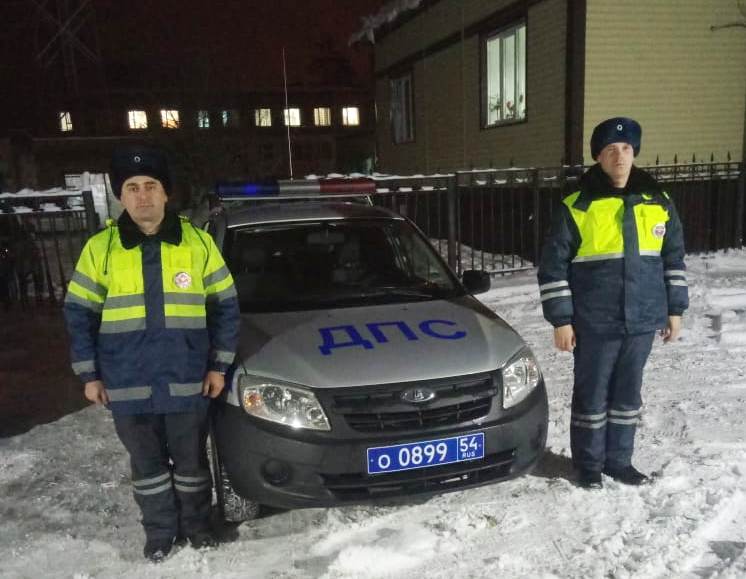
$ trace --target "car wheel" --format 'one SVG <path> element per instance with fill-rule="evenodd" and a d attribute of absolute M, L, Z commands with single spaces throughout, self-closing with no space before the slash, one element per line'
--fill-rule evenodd
<path fill-rule="evenodd" d="M 245 498 L 236 493 L 232 486 L 224 466 L 219 456 L 213 435 L 210 435 L 210 456 L 217 499 L 217 505 L 221 516 L 225 521 L 238 523 L 254 519 L 259 515 L 260 505 L 256 502 Z"/>

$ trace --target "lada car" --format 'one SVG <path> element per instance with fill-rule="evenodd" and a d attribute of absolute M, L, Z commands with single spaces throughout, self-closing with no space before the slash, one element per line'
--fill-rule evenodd
<path fill-rule="evenodd" d="M 547 400 L 543 378 L 536 359 L 517 331 L 471 295 L 490 289 L 487 273 L 468 270 L 460 281 L 412 221 L 385 208 L 340 198 L 233 204 L 213 213 L 207 227 L 221 248 L 236 285 L 241 309 L 240 343 L 234 368 L 216 408 L 212 425 L 212 457 L 220 508 L 227 520 L 238 521 L 256 516 L 260 505 L 284 508 L 333 506 L 457 490 L 511 478 L 528 471 L 542 455 L 547 434 Z"/>

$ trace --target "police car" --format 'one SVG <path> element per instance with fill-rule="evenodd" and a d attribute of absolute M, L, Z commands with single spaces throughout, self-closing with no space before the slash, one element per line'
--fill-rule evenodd
<path fill-rule="evenodd" d="M 241 309 L 241 335 L 235 366 L 215 410 L 212 428 L 212 456 L 219 505 L 226 520 L 239 521 L 255 517 L 261 505 L 284 508 L 333 506 L 408 495 L 441 493 L 511 478 L 529 470 L 543 454 L 547 431 L 547 400 L 543 377 L 533 353 L 515 330 L 471 295 L 490 289 L 486 272 L 466 271 L 460 281 L 416 226 L 409 219 L 380 207 L 343 196 L 375 193 L 373 180 L 266 184 L 230 184 L 219 187 L 225 203 L 211 216 L 207 227 L 221 248 L 236 285 Z M 259 199 L 261 203 L 234 203 L 238 199 Z"/>

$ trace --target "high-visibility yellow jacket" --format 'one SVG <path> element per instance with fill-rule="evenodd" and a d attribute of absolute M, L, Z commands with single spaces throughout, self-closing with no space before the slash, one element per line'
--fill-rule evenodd
<path fill-rule="evenodd" d="M 117 224 L 109 222 L 107 228 L 91 237 L 83 249 L 65 299 L 64 311 L 71 340 L 72 368 L 82 381 L 103 380 L 114 412 L 123 414 L 180 412 L 195 409 L 208 402 L 201 394 L 203 378 L 208 370 L 226 371 L 233 360 L 238 335 L 239 309 L 232 278 L 211 236 L 175 214 L 167 213 L 159 233 L 148 238 L 142 234 L 125 212 Z"/>
<path fill-rule="evenodd" d="M 538 274 L 544 317 L 556 327 L 572 323 L 577 329 L 599 333 L 642 333 L 664 328 L 669 315 L 681 315 L 688 306 L 688 291 L 685 272 L 683 232 L 673 202 L 648 173 L 634 167 L 624 190 L 615 190 L 599 165 L 595 165 L 581 179 L 580 190 L 565 198 L 556 215 L 552 231 L 543 248 Z"/>

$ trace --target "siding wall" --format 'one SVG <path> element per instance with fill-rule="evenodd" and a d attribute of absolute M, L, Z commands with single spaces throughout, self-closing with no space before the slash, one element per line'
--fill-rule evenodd
<path fill-rule="evenodd" d="M 724 160 L 729 150 L 734 160 L 740 159 L 743 153 L 746 95 L 746 29 L 740 27 L 711 31 L 709 26 L 744 20 L 734 0 L 661 0 L 654 2 L 647 0 L 589 0 L 587 5 L 585 101 L 585 160 L 590 161 L 589 139 L 595 125 L 605 118 L 618 115 L 630 116 L 638 120 L 644 129 L 639 164 L 653 163 L 659 154 L 661 163 L 670 163 L 677 153 L 680 161 L 691 161 L 693 153 L 700 160 L 709 160 L 711 152 L 719 160 Z"/>
<path fill-rule="evenodd" d="M 376 82 L 378 166 L 381 171 L 404 174 L 462 169 L 471 167 L 506 166 L 512 161 L 517 166 L 558 164 L 564 153 L 566 0 L 546 0 L 529 7 L 527 18 L 527 121 L 489 129 L 481 129 L 480 110 L 480 40 L 478 35 L 471 36 L 412 64 L 415 101 L 415 143 L 395 145 L 391 142 L 389 108 L 389 78 L 381 75 Z M 465 0 L 442 0 L 376 43 L 376 70 L 381 71 L 476 22 L 511 4 L 507 1 Z"/>
<path fill-rule="evenodd" d="M 466 27 L 485 18 L 495 12 L 513 4 L 516 0 L 441 0 L 400 27 L 377 43 L 375 47 L 376 70 L 387 68 L 401 59 L 422 49 L 436 41 L 446 37 L 461 29 L 462 24 Z"/>

